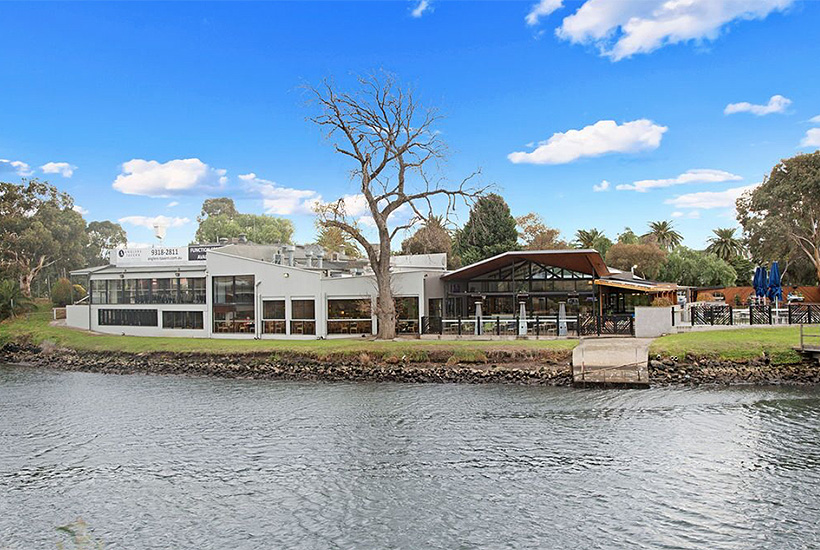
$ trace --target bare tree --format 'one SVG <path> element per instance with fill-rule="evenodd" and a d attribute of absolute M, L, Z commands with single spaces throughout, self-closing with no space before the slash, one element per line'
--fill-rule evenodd
<path fill-rule="evenodd" d="M 361 197 L 341 199 L 315 207 L 321 226 L 339 228 L 361 245 L 375 274 L 378 296 L 377 313 L 379 339 L 393 339 L 396 334 L 396 312 L 391 285 L 390 257 L 392 240 L 398 234 L 434 214 L 434 204 L 445 212 L 436 212 L 445 219 L 449 219 L 458 202 L 470 203 L 487 189 L 472 184 L 479 171 L 474 172 L 455 185 L 448 186 L 444 178 L 434 177 L 433 169 L 445 155 L 446 147 L 433 127 L 440 117 L 435 110 L 422 108 L 416 101 L 411 90 L 401 88 L 392 75 L 382 74 L 358 78 L 358 88 L 352 92 L 338 90 L 332 81 L 325 80 L 321 86 L 308 88 L 321 113 L 310 119 L 323 130 L 337 152 L 353 160 L 351 178 L 360 185 Z M 352 200 L 364 202 L 378 234 L 378 243 L 371 243 L 367 239 L 358 220 L 350 214 Z M 390 219 L 402 206 L 410 212 L 409 220 L 391 224 Z"/>

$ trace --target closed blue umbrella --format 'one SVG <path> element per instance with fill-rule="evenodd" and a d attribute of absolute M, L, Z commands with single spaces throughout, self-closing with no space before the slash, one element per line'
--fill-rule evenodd
<path fill-rule="evenodd" d="M 759 286 L 760 270 L 760 268 L 761 267 L 757 266 L 754 271 L 752 282 L 752 286 L 754 291 L 755 296 L 759 296 L 758 292 Z"/>
<path fill-rule="evenodd" d="M 774 260 L 769 276 L 767 292 L 769 299 L 774 300 L 782 300 L 782 290 L 778 262 Z"/>
<path fill-rule="evenodd" d="M 766 296 L 767 280 L 767 275 L 765 267 L 758 267 L 755 272 L 754 283 L 755 295 L 762 298 L 762 297 Z"/>

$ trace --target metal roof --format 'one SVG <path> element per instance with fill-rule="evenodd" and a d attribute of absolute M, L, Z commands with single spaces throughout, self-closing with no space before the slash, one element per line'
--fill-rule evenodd
<path fill-rule="evenodd" d="M 461 268 L 443 276 L 442 280 L 467 280 L 510 265 L 516 261 L 524 260 L 536 262 L 547 266 L 558 267 L 599 277 L 609 276 L 610 272 L 598 251 L 591 249 L 582 249 L 578 250 L 513 251 L 506 252 Z"/>

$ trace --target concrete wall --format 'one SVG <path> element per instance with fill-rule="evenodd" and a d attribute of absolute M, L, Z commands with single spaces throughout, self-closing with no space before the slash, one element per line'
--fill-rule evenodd
<path fill-rule="evenodd" d="M 673 332 L 671 307 L 635 307 L 635 336 L 639 338 L 649 338 L 671 333 Z"/>
<path fill-rule="evenodd" d="M 66 324 L 71 327 L 87 330 L 90 328 L 89 323 L 89 305 L 68 305 L 66 308 Z"/>

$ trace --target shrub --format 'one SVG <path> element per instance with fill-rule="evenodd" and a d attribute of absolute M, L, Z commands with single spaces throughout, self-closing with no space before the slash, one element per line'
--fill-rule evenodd
<path fill-rule="evenodd" d="M 52 304 L 56 307 L 64 307 L 73 302 L 72 297 L 73 287 L 69 279 L 65 278 L 60 278 L 53 285 L 50 292 Z"/>
<path fill-rule="evenodd" d="M 654 298 L 651 304 L 654 307 L 670 307 L 674 305 L 673 301 L 669 298 L 664 296 L 659 296 Z"/>

